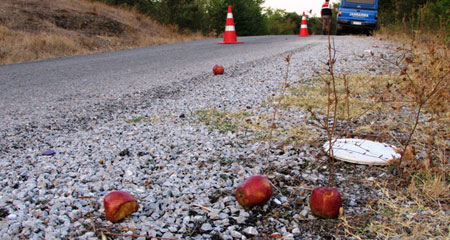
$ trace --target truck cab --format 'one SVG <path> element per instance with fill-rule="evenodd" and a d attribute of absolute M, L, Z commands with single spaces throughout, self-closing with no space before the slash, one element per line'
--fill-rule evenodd
<path fill-rule="evenodd" d="M 370 34 L 377 28 L 378 20 L 378 0 L 341 0 L 341 2 L 337 16 L 337 33 L 338 35 L 351 30 L 357 30 L 367 32 L 365 33 Z"/>

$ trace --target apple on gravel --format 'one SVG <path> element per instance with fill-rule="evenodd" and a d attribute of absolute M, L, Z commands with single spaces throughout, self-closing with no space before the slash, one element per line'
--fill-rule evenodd
<path fill-rule="evenodd" d="M 312 194 L 310 198 L 310 205 L 311 211 L 314 215 L 325 218 L 329 219 L 331 218 L 335 218 L 339 215 L 340 209 L 342 206 L 342 201 L 341 196 L 339 192 L 336 188 L 328 187 L 322 186 L 324 187 L 318 187 L 313 189 Z"/>
<path fill-rule="evenodd" d="M 214 65 L 213 70 L 214 75 L 222 75 L 224 72 L 224 67 L 220 65 L 216 65 L 218 64 Z"/>
<path fill-rule="evenodd" d="M 272 196 L 273 192 L 271 183 L 266 176 L 258 175 L 254 175 L 247 179 L 237 187 L 236 191 L 235 196 L 239 204 L 245 207 L 251 207 L 257 205 L 261 205 L 267 202 Z"/>
<path fill-rule="evenodd" d="M 139 206 L 135 197 L 129 193 L 124 191 L 114 191 L 107 194 L 104 198 L 104 204 L 106 219 L 114 223 L 119 221 L 124 218 L 130 215 L 138 210 Z"/>

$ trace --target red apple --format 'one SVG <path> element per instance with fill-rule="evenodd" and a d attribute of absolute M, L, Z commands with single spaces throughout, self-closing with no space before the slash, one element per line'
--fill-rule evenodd
<path fill-rule="evenodd" d="M 271 197 L 273 192 L 271 183 L 266 176 L 258 175 L 254 175 L 247 179 L 237 187 L 235 195 L 236 198 L 239 203 L 240 204 L 245 207 L 250 207 L 263 204 L 268 201 Z"/>
<path fill-rule="evenodd" d="M 213 68 L 213 71 L 214 75 L 222 75 L 224 72 L 224 67 L 219 65 L 215 65 Z"/>
<path fill-rule="evenodd" d="M 339 192 L 336 188 L 328 187 L 318 187 L 313 190 L 310 200 L 310 207 L 313 214 L 325 218 L 336 218 L 339 214 L 339 210 L 342 206 L 342 200 Z"/>
<path fill-rule="evenodd" d="M 138 210 L 139 206 L 136 198 L 129 193 L 124 191 L 114 191 L 107 194 L 104 198 L 104 206 L 106 215 L 106 219 L 114 223 L 130 215 Z"/>

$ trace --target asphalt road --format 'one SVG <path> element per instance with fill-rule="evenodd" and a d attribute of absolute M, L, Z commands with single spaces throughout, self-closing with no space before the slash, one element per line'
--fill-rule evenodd
<path fill-rule="evenodd" d="M 237 64 L 246 63 L 263 58 L 274 56 L 294 50 L 301 51 L 317 44 L 326 44 L 327 38 L 323 36 L 313 36 L 305 38 L 294 36 L 261 36 L 259 37 L 241 37 L 237 39 L 246 43 L 229 45 L 217 44 L 222 39 L 212 39 L 180 43 L 106 53 L 69 57 L 33 62 L 0 66 L 0 115 L 3 121 L 12 120 L 18 116 L 28 118 L 35 113 L 49 108 L 56 103 L 68 105 L 77 105 L 88 99 L 95 99 L 100 100 L 118 97 L 124 94 L 170 84 L 194 77 L 203 74 L 211 74 L 213 64 L 220 64 L 229 67 Z"/>

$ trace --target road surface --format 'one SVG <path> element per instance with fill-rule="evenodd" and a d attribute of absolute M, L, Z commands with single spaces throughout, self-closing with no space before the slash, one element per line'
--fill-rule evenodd
<path fill-rule="evenodd" d="M 327 38 L 323 36 L 315 36 L 304 38 L 296 36 L 261 36 L 259 37 L 239 37 L 245 44 L 224 45 L 216 43 L 221 39 L 212 39 L 199 41 L 187 42 L 114 52 L 61 58 L 25 63 L 0 66 L 0 114 L 5 122 L 13 121 L 18 118 L 39 121 L 40 112 L 50 112 L 57 105 L 63 105 L 66 112 L 86 101 L 91 102 L 120 97 L 121 95 L 162 86 L 192 78 L 192 77 L 211 72 L 214 64 L 220 64 L 227 67 L 281 54 L 290 51 L 309 48 L 318 44 L 326 44 Z"/>

